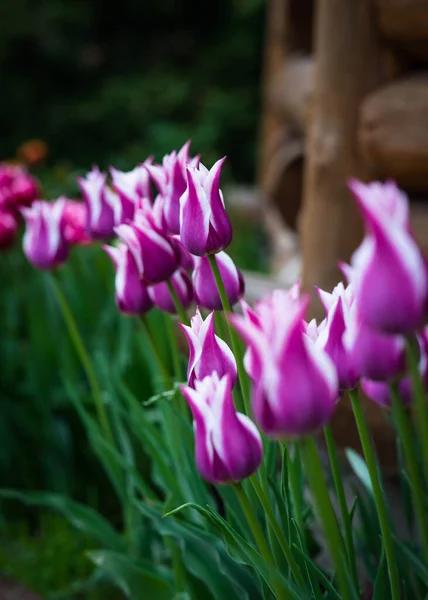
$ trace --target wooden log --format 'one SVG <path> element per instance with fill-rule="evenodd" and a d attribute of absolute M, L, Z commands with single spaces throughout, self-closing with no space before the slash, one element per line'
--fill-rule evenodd
<path fill-rule="evenodd" d="M 383 178 L 392 177 L 402 186 L 410 190 L 428 190 L 428 74 L 411 77 L 390 83 L 369 95 L 362 104 L 359 131 L 359 142 L 362 155 L 376 177 Z"/>
<path fill-rule="evenodd" d="M 295 55 L 290 57 L 272 78 L 268 92 L 268 101 L 273 111 L 286 119 L 290 119 L 301 131 L 305 131 L 310 117 L 310 113 L 313 94 L 314 80 L 314 61 L 311 55 Z"/>
<path fill-rule="evenodd" d="M 397 44 L 406 52 L 411 56 L 419 60 L 428 61 L 428 0 L 376 0 L 376 5 L 378 21 L 382 35 L 387 39 Z"/>
<path fill-rule="evenodd" d="M 330 290 L 341 277 L 337 265 L 338 260 L 347 260 L 361 238 L 362 228 L 356 208 L 346 185 L 347 179 L 352 175 L 363 179 L 367 174 L 358 154 L 357 133 L 359 106 L 362 99 L 377 81 L 377 48 L 371 0 L 319 0 L 315 32 L 316 74 L 312 118 L 308 137 L 302 211 L 300 225 L 303 266 L 303 288 L 312 291 L 315 285 Z M 313 308 L 316 313 L 321 314 L 320 305 L 315 301 Z"/>

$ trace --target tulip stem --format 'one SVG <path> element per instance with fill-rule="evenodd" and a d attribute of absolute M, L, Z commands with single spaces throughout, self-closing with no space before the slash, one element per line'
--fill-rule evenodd
<path fill-rule="evenodd" d="M 226 316 L 226 320 L 233 351 L 236 360 L 239 380 L 246 413 L 250 415 L 249 396 L 249 391 L 247 383 L 248 379 L 243 366 L 243 358 L 238 337 Z M 208 255 L 208 258 L 213 274 L 219 294 L 223 308 L 225 313 L 231 313 L 232 309 L 226 291 L 215 255 Z"/>
<path fill-rule="evenodd" d="M 172 299 L 177 313 L 182 323 L 186 325 L 190 325 L 190 321 L 188 316 L 170 280 L 167 280 L 166 282 Z"/>
<path fill-rule="evenodd" d="M 180 359 L 180 354 L 178 346 L 176 334 L 174 328 L 174 323 L 170 315 L 166 313 L 164 313 L 165 326 L 166 328 L 169 340 L 172 359 L 174 376 L 177 382 L 180 382 L 182 379 Z"/>
<path fill-rule="evenodd" d="M 114 438 L 106 412 L 101 390 L 92 362 L 86 349 L 72 312 L 67 300 L 55 276 L 53 274 L 50 279 L 54 290 L 71 340 L 85 372 L 88 380 L 98 418 L 99 424 L 110 444 L 114 447 L 115 443 Z"/>
<path fill-rule="evenodd" d="M 350 520 L 342 478 L 337 452 L 331 428 L 328 424 L 324 430 L 325 439 L 329 456 L 332 473 L 342 519 L 344 531 L 344 536 L 349 566 L 356 589 L 358 589 L 359 584 L 358 579 L 357 568 L 351 520 Z"/>
<path fill-rule="evenodd" d="M 404 406 L 396 384 L 390 384 L 390 390 L 392 399 L 393 413 L 395 421 L 403 448 L 409 479 L 410 486 L 414 500 L 415 510 L 419 524 L 420 531 L 425 562 L 428 564 L 428 521 L 425 506 L 424 494 L 419 471 L 417 456 L 414 443 L 412 423 L 410 415 Z"/>
<path fill-rule="evenodd" d="M 391 600 L 400 600 L 401 596 L 399 575 L 396 560 L 393 539 L 383 491 L 381 485 L 375 454 L 362 408 L 359 399 L 357 390 L 351 390 L 349 393 L 356 423 L 365 459 L 373 490 L 373 495 L 377 511 L 383 544 L 388 568 L 391 596 Z"/>
<path fill-rule="evenodd" d="M 268 547 L 263 530 L 262 529 L 257 518 L 252 509 L 242 485 L 236 482 L 233 486 L 244 514 L 261 555 L 266 564 L 274 568 L 273 560 Z M 275 577 L 275 581 L 272 582 L 272 586 L 275 591 L 276 598 L 285 600 L 289 597 L 285 589 L 283 589 L 277 577 Z"/>
<path fill-rule="evenodd" d="M 417 341 L 410 337 L 407 341 L 407 361 L 412 381 L 412 385 L 414 397 L 417 427 L 419 432 L 419 436 L 422 449 L 422 455 L 424 467 L 424 474 L 425 482 L 428 486 L 428 406 L 423 382 L 419 372 L 419 351 Z"/>
<path fill-rule="evenodd" d="M 312 499 L 316 506 L 322 525 L 331 557 L 336 570 L 338 582 L 342 600 L 351 600 L 354 596 L 348 583 L 346 564 L 344 558 L 343 543 L 339 527 L 329 494 L 316 444 L 313 437 L 307 437 L 301 441 L 301 446 L 306 475 L 308 479 L 312 493 Z"/>

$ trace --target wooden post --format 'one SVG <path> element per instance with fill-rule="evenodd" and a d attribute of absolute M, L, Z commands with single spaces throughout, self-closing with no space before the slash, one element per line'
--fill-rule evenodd
<path fill-rule="evenodd" d="M 301 245 L 303 265 L 303 287 L 311 292 L 315 285 L 330 290 L 341 277 L 337 265 L 338 260 L 348 260 L 362 235 L 361 224 L 356 209 L 346 186 L 347 179 L 351 176 L 363 178 L 367 175 L 358 154 L 357 137 L 359 110 L 362 98 L 373 86 L 377 78 L 376 67 L 377 54 L 371 0 L 318 0 L 315 24 L 314 56 L 316 61 L 314 97 L 309 132 L 304 180 L 303 206 L 300 221 Z M 318 314 L 317 304 L 313 313 Z"/>

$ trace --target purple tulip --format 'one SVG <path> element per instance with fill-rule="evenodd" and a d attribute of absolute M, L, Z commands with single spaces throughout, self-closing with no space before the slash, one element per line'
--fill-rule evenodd
<path fill-rule="evenodd" d="M 367 397 L 368 398 L 377 404 L 382 407 L 390 407 L 392 404 L 392 399 L 388 383 L 378 381 L 374 381 L 363 378 L 361 381 L 361 386 L 362 390 Z M 398 383 L 398 390 L 403 403 L 407 405 L 412 402 L 412 386 L 410 378 L 407 377 L 402 379 Z"/>
<path fill-rule="evenodd" d="M 146 287 L 140 279 L 135 261 L 127 246 L 120 243 L 118 247 L 108 246 L 103 246 L 103 248 L 112 260 L 116 270 L 115 283 L 115 297 L 117 306 L 122 313 L 132 315 L 139 315 L 148 312 L 153 306 Z"/>
<path fill-rule="evenodd" d="M 127 245 L 136 263 L 139 275 L 146 285 L 151 285 L 168 280 L 176 270 L 178 266 L 178 252 L 164 233 L 155 223 L 153 217 L 148 214 L 139 214 L 133 223 L 119 225 L 115 230 L 121 241 Z"/>
<path fill-rule="evenodd" d="M 187 373 L 188 383 L 190 387 L 195 387 L 195 381 L 203 379 L 214 372 L 221 378 L 228 373 L 232 387 L 235 385 L 237 378 L 237 368 L 234 356 L 227 344 L 215 334 L 214 327 L 214 312 L 210 313 L 204 321 L 198 308 L 195 315 L 191 320 L 191 327 L 181 324 L 181 328 L 186 336 L 189 346 L 189 360 Z"/>
<path fill-rule="evenodd" d="M 38 182 L 22 166 L 5 164 L 0 164 L 0 206 L 1 210 L 9 212 L 18 213 L 21 207 L 30 206 L 37 197 L 38 193 Z"/>
<path fill-rule="evenodd" d="M 65 201 L 61 199 L 53 203 L 42 201 L 34 201 L 31 207 L 20 209 L 26 221 L 26 230 L 23 239 L 23 249 L 26 256 L 31 263 L 38 269 L 51 269 L 63 263 L 67 260 L 69 252 L 69 245 L 62 234 L 61 226 L 65 205 Z"/>
<path fill-rule="evenodd" d="M 207 257 L 199 257 L 195 259 L 195 266 L 192 278 L 195 294 L 196 303 L 202 307 L 212 310 L 222 310 L 222 304 L 212 270 L 209 261 Z M 224 252 L 220 252 L 215 256 L 230 304 L 233 305 L 244 295 L 245 289 L 245 283 L 241 272 L 235 265 L 230 256 Z"/>
<path fill-rule="evenodd" d="M 303 319 L 308 303 L 308 297 L 300 299 L 296 298 L 296 288 L 289 293 L 277 291 L 269 298 L 257 304 L 256 311 L 259 321 L 259 326 L 238 315 L 230 315 L 229 319 L 248 345 L 253 351 L 256 362 L 251 373 L 255 376 L 252 401 L 254 414 L 260 426 L 268 436 L 275 438 L 292 438 L 309 434 L 324 426 L 331 418 L 335 409 L 338 397 L 338 383 L 336 370 L 330 357 L 305 333 L 306 329 Z"/>
<path fill-rule="evenodd" d="M 246 416 L 235 411 L 232 394 L 232 388 L 229 374 L 220 379 L 216 372 L 200 381 L 195 381 L 195 389 L 181 385 L 180 389 L 191 409 L 194 421 L 195 443 L 195 455 L 197 467 L 202 477 L 209 482 L 215 484 L 224 484 L 237 482 L 248 477 L 254 473 L 260 465 L 263 451 L 261 437 L 254 423 Z"/>
<path fill-rule="evenodd" d="M 4 250 L 8 248 L 13 245 L 18 229 L 18 223 L 16 218 L 14 214 L 7 210 L 0 208 L 0 249 Z"/>
<path fill-rule="evenodd" d="M 152 203 L 153 197 L 151 185 L 150 175 L 146 168 L 152 161 L 151 157 L 143 163 L 139 165 L 129 172 L 123 172 L 111 167 L 110 171 L 112 179 L 112 187 L 118 195 L 120 200 L 121 206 L 120 216 L 116 221 L 116 225 L 123 223 L 133 219 L 136 206 L 139 199 L 146 198 Z"/>
<path fill-rule="evenodd" d="M 224 249 L 230 244 L 232 237 L 232 229 L 230 221 L 227 215 L 222 194 L 219 187 L 220 173 L 225 157 L 215 163 L 210 172 L 201 164 L 196 168 L 187 166 L 187 188 L 180 200 L 180 234 L 182 242 L 189 252 L 197 256 L 203 256 L 219 252 Z"/>
<path fill-rule="evenodd" d="M 187 165 L 194 165 L 189 156 L 190 141 L 187 141 L 178 153 L 174 150 L 170 155 L 165 155 L 161 165 L 148 165 L 147 170 L 150 174 L 164 200 L 164 216 L 168 234 L 179 234 L 180 230 L 180 199 L 186 190 L 187 186 L 187 176 L 186 171 Z"/>
<path fill-rule="evenodd" d="M 324 350 L 334 362 L 337 372 L 340 390 L 353 389 L 356 387 L 359 378 L 359 374 L 351 360 L 350 354 L 343 341 L 343 337 L 350 320 L 351 305 L 353 301 L 349 286 L 345 288 L 343 283 L 339 283 L 334 289 L 331 294 L 320 289 L 317 290 L 326 312 L 326 317 L 325 322 L 319 329 L 316 344 Z"/>
<path fill-rule="evenodd" d="M 95 239 L 108 239 L 114 237 L 114 227 L 119 222 L 122 208 L 118 195 L 109 188 L 106 183 L 106 174 L 100 172 L 97 167 L 93 167 L 92 171 L 87 174 L 85 178 L 78 178 L 79 185 L 88 210 L 86 228 L 90 236 Z"/>
<path fill-rule="evenodd" d="M 179 269 L 171 276 L 170 281 L 184 309 L 186 309 L 193 302 L 193 290 L 190 278 L 186 271 L 182 269 Z M 166 282 L 163 282 L 150 286 L 148 290 L 149 295 L 153 303 L 161 310 L 172 314 L 176 314 L 176 310 L 170 291 Z"/>
<path fill-rule="evenodd" d="M 260 376 L 260 364 L 257 359 L 257 355 L 254 351 L 251 346 L 248 346 L 243 357 L 243 364 L 246 371 L 252 380 L 257 380 Z M 240 303 L 244 318 L 244 319 L 257 328 L 261 329 L 260 319 L 255 311 L 251 309 L 245 300 L 241 299 Z"/>
<path fill-rule="evenodd" d="M 406 334 L 419 326 L 422 320 L 427 299 L 428 279 L 422 256 L 418 247 L 409 231 L 407 198 L 392 183 L 366 185 L 352 181 L 350 185 L 365 221 L 366 233 L 365 239 L 350 261 L 354 269 L 353 282 L 358 311 L 362 322 L 373 329 L 388 333 Z"/>
<path fill-rule="evenodd" d="M 170 236 L 170 240 L 176 247 L 178 251 L 179 255 L 179 261 L 180 267 L 187 271 L 193 271 L 195 264 L 195 257 L 190 254 L 186 249 L 181 242 L 179 235 Z"/>

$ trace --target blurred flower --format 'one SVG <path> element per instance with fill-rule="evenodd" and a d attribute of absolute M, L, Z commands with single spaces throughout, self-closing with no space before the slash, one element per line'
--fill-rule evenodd
<path fill-rule="evenodd" d="M 146 213 L 140 212 L 133 223 L 119 225 L 115 230 L 122 242 L 126 244 L 133 256 L 140 276 L 146 285 L 151 285 L 165 281 L 169 279 L 177 269 L 179 260 L 179 255 L 178 251 L 161 229 L 154 221 L 153 216 L 148 212 Z"/>
<path fill-rule="evenodd" d="M 64 197 L 59 198 L 64 201 L 64 206 L 61 225 L 63 235 L 68 242 L 73 245 L 82 245 L 90 243 L 92 239 L 86 234 L 87 206 L 82 202 L 68 199 Z"/>
<path fill-rule="evenodd" d="M 146 168 L 146 166 L 151 164 L 153 158 L 149 157 L 146 161 L 128 172 L 123 172 L 111 167 L 110 171 L 112 179 L 112 187 L 119 196 L 121 205 L 120 215 L 116 221 L 117 225 L 133 219 L 136 206 L 139 199 L 143 198 L 147 199 L 152 203 L 153 197 L 151 186 L 150 176 Z"/>
<path fill-rule="evenodd" d="M 191 318 L 191 327 L 181 324 L 181 328 L 186 336 L 189 346 L 189 360 L 187 374 L 188 382 L 189 386 L 194 387 L 195 381 L 204 379 L 207 376 L 214 372 L 221 378 L 228 373 L 232 387 L 235 385 L 237 377 L 237 368 L 235 358 L 229 347 L 222 339 L 215 335 L 214 326 L 214 312 L 210 313 L 204 321 L 198 308 L 195 315 Z"/>
<path fill-rule="evenodd" d="M 253 422 L 246 416 L 235 411 L 231 389 L 231 383 L 229 375 L 225 375 L 221 379 L 214 373 L 200 381 L 195 381 L 195 388 L 180 386 L 182 393 L 189 405 L 194 419 L 195 443 L 195 453 L 197 468 L 204 479 L 214 484 L 224 484 L 236 482 L 250 476 L 258 469 L 262 458 L 262 443 L 260 435 Z"/>
<path fill-rule="evenodd" d="M 249 345 L 244 353 L 243 364 L 245 369 L 250 378 L 254 380 L 260 378 L 260 365 L 256 354 L 251 345 Z M 245 300 L 241 299 L 240 304 L 243 314 L 244 319 L 256 328 L 261 329 L 261 325 L 259 317 L 255 311 L 251 309 Z"/>
<path fill-rule="evenodd" d="M 407 197 L 391 182 L 384 184 L 377 183 L 367 185 L 351 180 L 350 185 L 364 219 L 366 230 L 366 237 L 352 257 L 351 264 L 353 268 L 352 281 L 357 304 L 357 309 L 363 323 L 372 328 L 387 333 L 407 333 L 418 327 L 421 323 L 427 299 L 428 287 L 427 273 L 421 253 L 409 230 L 408 203 Z"/>
<path fill-rule="evenodd" d="M 69 251 L 69 245 L 61 231 L 61 225 L 65 203 L 63 199 L 60 199 L 55 202 L 51 203 L 44 201 L 35 201 L 30 208 L 20 209 L 26 221 L 26 228 L 23 240 L 23 249 L 26 256 L 31 263 L 38 269 L 51 269 L 67 260 Z"/>
<path fill-rule="evenodd" d="M 48 149 L 46 144 L 43 140 L 39 139 L 31 139 L 22 144 L 18 149 L 17 154 L 20 159 L 25 163 L 32 166 L 40 163 L 44 161 L 48 154 Z"/>
<path fill-rule="evenodd" d="M 19 212 L 20 208 L 24 206 L 30 206 L 37 197 L 38 193 L 38 181 L 30 175 L 23 167 L 16 165 L 0 164 L 0 208 L 6 210 Z"/>
<path fill-rule="evenodd" d="M 224 249 L 230 244 L 232 237 L 232 229 L 230 221 L 227 215 L 222 194 L 219 187 L 221 170 L 225 157 L 216 162 L 209 172 L 201 163 L 198 168 L 187 166 L 187 188 L 180 200 L 180 234 L 182 242 L 189 252 L 197 256 L 203 256 L 219 252 Z"/>
<path fill-rule="evenodd" d="M 13 243 L 15 239 L 17 233 L 18 227 L 18 223 L 16 218 L 13 213 L 2 209 L 0 209 L 0 249 L 4 250 L 10 247 Z"/>
<path fill-rule="evenodd" d="M 169 279 L 184 309 L 188 308 L 193 300 L 193 287 L 189 276 L 186 271 L 182 269 L 178 269 Z M 166 281 L 153 285 L 148 288 L 149 295 L 153 303 L 161 310 L 172 314 L 176 314 L 176 310 L 170 291 L 166 282 Z"/>
<path fill-rule="evenodd" d="M 385 382 L 375 381 L 364 378 L 361 381 L 361 388 L 365 395 L 371 400 L 382 407 L 390 407 L 392 404 L 392 399 L 389 384 Z M 404 404 L 410 404 L 412 401 L 412 386 L 410 378 L 402 378 L 398 383 L 398 391 Z"/>
<path fill-rule="evenodd" d="M 252 401 L 254 414 L 260 426 L 267 435 L 276 438 L 298 437 L 312 433 L 326 424 L 332 416 L 338 399 L 338 384 L 336 370 L 332 359 L 305 333 L 306 327 L 303 319 L 308 303 L 308 298 L 297 298 L 298 288 L 294 287 L 289 293 L 278 290 L 267 299 L 257 304 L 256 311 L 259 324 L 239 315 L 229 315 L 229 319 L 252 350 L 252 364 L 251 369 L 254 380 Z"/>
<path fill-rule="evenodd" d="M 149 165 L 146 167 L 157 187 L 161 196 L 163 197 L 163 209 L 167 233 L 176 234 L 180 233 L 180 199 L 187 187 L 187 180 L 186 169 L 187 165 L 194 164 L 189 156 L 190 141 L 187 141 L 178 152 L 174 151 L 170 154 L 164 156 L 162 165 Z"/>
<path fill-rule="evenodd" d="M 195 266 L 192 278 L 195 294 L 196 303 L 202 307 L 212 310 L 222 310 L 222 305 L 215 279 L 209 261 L 207 257 L 197 257 L 195 260 Z M 230 304 L 233 305 L 244 295 L 245 289 L 245 283 L 241 271 L 237 268 L 229 255 L 224 252 L 220 252 L 215 256 L 224 285 Z"/>
<path fill-rule="evenodd" d="M 116 270 L 115 283 L 115 295 L 116 303 L 120 311 L 125 314 L 134 315 L 144 314 L 150 310 L 153 306 L 146 287 L 140 279 L 135 261 L 131 253 L 123 243 L 117 247 L 109 246 L 103 246 L 103 248 L 112 260 Z"/>
<path fill-rule="evenodd" d="M 178 251 L 179 255 L 179 263 L 182 268 L 187 271 L 193 270 L 195 265 L 195 257 L 190 254 L 186 249 L 181 242 L 179 235 L 174 235 L 169 237 L 170 241 L 175 245 Z"/>
<path fill-rule="evenodd" d="M 98 167 L 93 167 L 93 169 L 87 174 L 85 178 L 79 177 L 78 182 L 87 207 L 87 220 L 86 227 L 87 231 L 92 238 L 99 239 L 108 239 L 114 237 L 114 226 L 119 222 L 122 208 L 118 195 L 109 188 L 106 183 L 106 174 L 99 171 Z"/>

